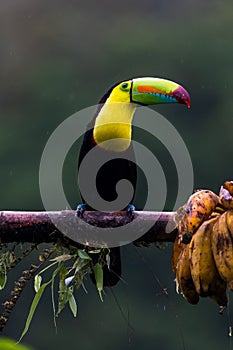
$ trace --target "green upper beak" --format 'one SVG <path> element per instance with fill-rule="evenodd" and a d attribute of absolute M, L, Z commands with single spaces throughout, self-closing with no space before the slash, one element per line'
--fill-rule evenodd
<path fill-rule="evenodd" d="M 157 78 L 147 77 L 149 78 L 137 78 L 132 80 L 131 97 L 131 101 L 139 104 L 146 105 L 150 105 L 164 103 L 177 103 L 186 104 L 190 108 L 190 98 L 189 94 L 183 87 L 176 83 L 168 80 Z"/>

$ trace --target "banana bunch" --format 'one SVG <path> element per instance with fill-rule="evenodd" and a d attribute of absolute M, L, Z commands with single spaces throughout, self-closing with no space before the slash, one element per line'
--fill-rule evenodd
<path fill-rule="evenodd" d="M 181 251 L 177 259 L 177 247 L 178 242 L 175 242 L 173 252 L 173 270 L 175 266 L 176 278 L 176 290 L 181 292 L 185 299 L 192 304 L 197 304 L 199 300 L 199 297 L 209 297 L 217 303 L 220 307 L 220 312 L 222 312 L 227 305 L 228 300 L 226 294 L 227 284 L 221 277 L 215 264 L 215 263 L 211 247 L 211 236 L 213 228 L 219 217 L 215 217 L 206 221 L 201 225 L 193 236 L 189 244 L 180 243 Z"/>
<path fill-rule="evenodd" d="M 220 189 L 219 196 L 208 190 L 201 190 L 197 191 L 191 196 L 186 204 L 177 211 L 176 220 L 179 233 L 173 247 L 172 268 L 176 275 L 176 287 L 177 291 L 182 293 L 185 299 L 192 304 L 197 304 L 200 297 L 209 297 L 220 306 L 220 312 L 221 314 L 227 305 L 228 301 L 226 292 L 228 286 L 233 292 L 233 181 L 226 181 Z"/>

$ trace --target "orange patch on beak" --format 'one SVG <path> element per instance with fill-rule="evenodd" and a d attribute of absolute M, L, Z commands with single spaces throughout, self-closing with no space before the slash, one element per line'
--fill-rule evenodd
<path fill-rule="evenodd" d="M 143 93 L 154 93 L 165 94 L 164 92 L 151 86 L 138 86 L 138 92 Z M 166 93 L 166 95 L 170 95 L 172 94 Z"/>

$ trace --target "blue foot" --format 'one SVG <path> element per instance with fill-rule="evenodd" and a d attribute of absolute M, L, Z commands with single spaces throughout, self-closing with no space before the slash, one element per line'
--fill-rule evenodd
<path fill-rule="evenodd" d="M 127 210 L 127 215 L 131 218 L 135 217 L 134 216 L 135 206 L 131 204 L 130 203 L 127 207 L 126 212 Z"/>
<path fill-rule="evenodd" d="M 81 205 L 80 203 L 77 207 L 76 212 L 76 216 L 79 217 L 83 217 L 83 214 L 86 209 L 87 211 L 87 205 L 83 203 Z"/>

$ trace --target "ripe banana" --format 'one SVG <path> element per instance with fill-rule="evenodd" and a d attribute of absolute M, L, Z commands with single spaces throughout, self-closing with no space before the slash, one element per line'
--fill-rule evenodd
<path fill-rule="evenodd" d="M 186 245 L 182 251 L 179 257 L 178 264 L 177 262 L 176 279 L 176 289 L 178 293 L 180 290 L 184 297 L 189 303 L 193 304 L 197 304 L 199 300 L 199 296 L 197 292 L 196 291 L 192 278 L 190 269 L 189 254 L 189 245 Z"/>
<path fill-rule="evenodd" d="M 218 303 L 222 307 L 227 305 L 226 287 L 226 283 L 221 278 L 216 267 L 211 248 L 211 238 L 213 227 L 219 217 L 215 217 L 206 221 L 201 225 L 193 236 L 189 246 L 189 255 L 191 275 L 197 292 L 200 296 L 205 297 L 209 296 Z"/>
<path fill-rule="evenodd" d="M 218 270 L 220 275 L 224 281 L 228 284 L 229 288 L 233 291 L 233 231 L 233 212 L 229 210 L 221 215 L 216 222 L 213 228 L 211 243 L 214 259 Z"/>
<path fill-rule="evenodd" d="M 182 219 L 178 224 L 178 228 L 179 232 L 182 236 L 182 240 L 187 244 L 190 240 L 193 234 L 195 233 L 202 223 L 204 221 L 209 218 L 209 217 L 215 209 L 218 204 L 219 204 L 220 200 L 216 194 L 209 190 L 199 190 L 192 195 L 191 195 L 186 205 L 185 209 L 185 213 Z"/>

